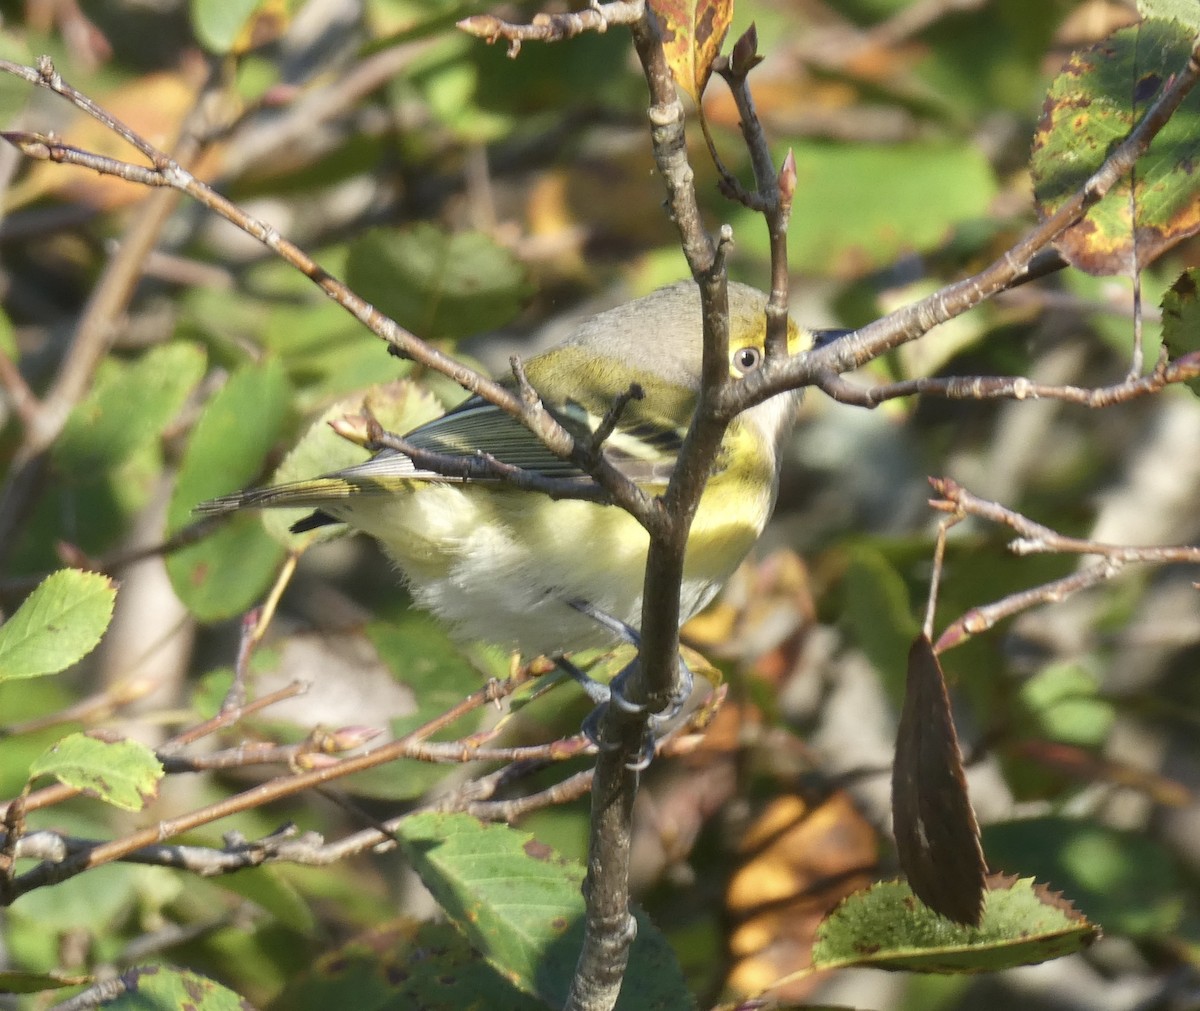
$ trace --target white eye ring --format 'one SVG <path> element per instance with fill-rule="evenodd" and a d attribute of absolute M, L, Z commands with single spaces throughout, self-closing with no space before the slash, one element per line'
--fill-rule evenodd
<path fill-rule="evenodd" d="M 753 346 L 745 346 L 734 350 L 731 354 L 731 363 L 734 371 L 742 377 L 758 369 L 763 362 L 763 353 L 760 348 Z"/>

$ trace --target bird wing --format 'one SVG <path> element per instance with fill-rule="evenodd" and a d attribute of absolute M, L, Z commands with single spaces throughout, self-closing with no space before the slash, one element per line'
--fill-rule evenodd
<path fill-rule="evenodd" d="M 572 462 L 559 458 L 516 418 L 480 397 L 471 397 L 457 408 L 405 434 L 403 441 L 425 452 L 466 459 L 483 455 L 547 478 L 584 478 L 587 474 Z M 605 458 L 638 484 L 665 484 L 669 479 L 682 442 L 682 432 L 643 419 L 626 426 L 619 425 L 602 446 Z M 454 481 L 462 478 L 449 477 L 419 466 L 400 450 L 386 448 L 369 460 L 338 472 L 335 476 L 350 479 L 400 479 Z M 550 411 L 576 439 L 589 440 L 600 419 L 576 403 Z"/>

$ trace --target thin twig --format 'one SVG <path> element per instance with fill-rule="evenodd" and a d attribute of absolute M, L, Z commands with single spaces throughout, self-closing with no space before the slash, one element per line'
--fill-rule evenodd
<path fill-rule="evenodd" d="M 150 187 L 163 187 L 183 192 L 258 240 L 298 270 L 401 355 L 452 379 L 465 389 L 479 395 L 521 421 L 555 454 L 586 467 L 585 453 L 576 447 L 572 435 L 539 403 L 530 406 L 504 385 L 488 378 L 425 343 L 366 302 L 269 225 L 253 217 L 186 171 L 182 166 L 109 115 L 61 79 L 48 59 L 43 58 L 37 70 L 0 60 L 0 69 L 51 90 L 77 105 L 135 146 L 152 164 L 146 167 L 74 148 L 50 136 L 20 131 L 1 134 L 30 158 L 80 165 Z M 603 456 L 591 462 L 589 472 L 615 502 L 645 524 L 654 522 L 658 514 L 654 501 Z"/>
<path fill-rule="evenodd" d="M 1059 602 L 1070 595 L 1112 578 L 1128 563 L 1183 563 L 1200 564 L 1200 547 L 1189 546 L 1167 547 L 1118 545 L 1076 538 L 1063 535 L 995 502 L 979 498 L 950 478 L 931 478 L 931 484 L 942 498 L 930 501 L 933 507 L 959 518 L 970 515 L 1007 526 L 1022 536 L 1008 547 L 1018 555 L 1053 552 L 1102 556 L 1101 561 L 1060 579 L 1007 596 L 999 601 L 971 609 L 944 630 L 935 644 L 935 651 L 942 652 L 961 644 L 974 635 L 991 628 L 1000 621 L 1037 605 Z"/>
<path fill-rule="evenodd" d="M 509 43 L 508 57 L 518 57 L 523 41 L 557 42 L 572 38 L 586 31 L 605 33 L 610 25 L 636 23 L 642 16 L 643 0 L 616 0 L 607 3 L 594 3 L 583 11 L 551 14 L 539 13 L 527 24 L 511 23 L 491 15 L 474 15 L 458 22 L 457 27 L 466 33 L 485 39 L 490 45 L 503 38 Z"/>
<path fill-rule="evenodd" d="M 873 408 L 886 401 L 914 395 L 935 396 L 948 399 L 979 401 L 993 399 L 1031 400 L 1042 399 L 1056 400 L 1095 409 L 1104 408 L 1160 392 L 1165 387 L 1200 377 L 1200 352 L 1191 352 L 1171 361 L 1161 360 L 1151 373 L 1126 379 L 1108 386 L 1093 388 L 1039 383 L 1024 377 L 992 376 L 961 376 L 913 379 L 879 386 L 863 387 L 829 370 L 817 375 L 815 385 L 837 401 L 857 406 Z"/>
<path fill-rule="evenodd" d="M 1010 545 L 1010 550 L 1019 555 L 1050 553 L 1063 553 L 1097 555 L 1122 563 L 1181 563 L 1200 564 L 1200 546 L 1136 546 L 1115 544 L 1066 536 L 1055 531 L 995 502 L 978 497 L 951 479 L 943 477 L 931 479 L 930 483 L 942 498 L 931 503 L 935 508 L 975 516 L 1007 526 L 1022 536 Z"/>

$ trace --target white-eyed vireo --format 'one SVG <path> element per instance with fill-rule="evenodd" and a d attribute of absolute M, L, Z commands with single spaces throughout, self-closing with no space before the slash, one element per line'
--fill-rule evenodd
<path fill-rule="evenodd" d="M 214 514 L 242 507 L 311 507 L 319 511 L 299 529 L 339 520 L 378 539 L 402 572 L 416 603 L 447 623 L 456 636 L 516 649 L 525 658 L 611 645 L 619 636 L 567 602 L 580 601 L 628 626 L 640 626 L 648 535 L 642 526 L 620 507 L 523 491 L 501 480 L 461 481 L 418 469 L 404 454 L 385 449 L 366 462 L 326 476 L 238 493 L 202 505 L 200 511 Z M 688 280 L 584 320 L 565 341 L 525 362 L 525 373 L 545 405 L 571 433 L 587 439 L 619 396 L 638 383 L 645 395 L 626 404 L 602 453 L 640 486 L 653 494 L 665 488 L 693 413 L 700 379 L 702 330 L 699 288 Z M 779 445 L 795 419 L 800 393 L 782 393 L 739 415 L 729 426 L 690 531 L 680 605 L 685 620 L 707 604 L 754 544 L 772 512 L 778 487 Z M 550 476 L 579 476 L 579 471 L 553 454 L 519 421 L 476 395 L 443 416 L 404 435 L 404 442 L 426 451 L 465 457 L 484 451 L 500 461 Z M 751 373 L 763 362 L 766 297 L 749 286 L 730 282 L 730 374 L 737 378 Z M 789 319 L 788 350 L 793 354 L 808 347 L 810 335 Z"/>

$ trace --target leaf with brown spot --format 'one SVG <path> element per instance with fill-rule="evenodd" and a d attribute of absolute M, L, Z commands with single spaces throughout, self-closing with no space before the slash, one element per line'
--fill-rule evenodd
<path fill-rule="evenodd" d="M 934 911 L 958 923 L 973 926 L 980 924 L 986 869 L 977 822 L 969 800 L 961 756 L 941 666 L 928 638 L 923 633 L 915 640 L 909 652 L 905 698 L 898 731 L 892 783 L 893 821 L 899 859 L 913 892 Z"/>
<path fill-rule="evenodd" d="M 734 14 L 732 0 L 651 0 L 651 7 L 659 20 L 666 58 L 676 82 L 698 106 Z"/>
<path fill-rule="evenodd" d="M 1092 48 L 1074 54 L 1051 86 L 1035 136 L 1031 163 L 1039 214 L 1049 217 L 1097 171 L 1112 148 L 1125 137 L 1174 74 L 1188 63 L 1193 33 L 1179 24 L 1161 20 L 1149 20 L 1119 31 Z M 1135 234 L 1137 263 L 1144 266 L 1180 240 L 1200 230 L 1200 201 L 1197 197 L 1196 175 L 1200 157 L 1200 92 L 1193 91 L 1152 143 L 1135 168 L 1132 207 L 1130 183 L 1127 177 L 1055 243 L 1058 249 L 1071 264 L 1097 276 L 1131 272 Z"/>
<path fill-rule="evenodd" d="M 52 776 L 67 786 L 126 810 L 137 811 L 157 796 L 159 783 L 164 774 L 162 766 L 152 751 L 140 742 L 129 740 L 105 741 L 89 734 L 73 733 L 57 742 L 41 755 L 30 767 L 30 780 L 42 776 Z"/>

